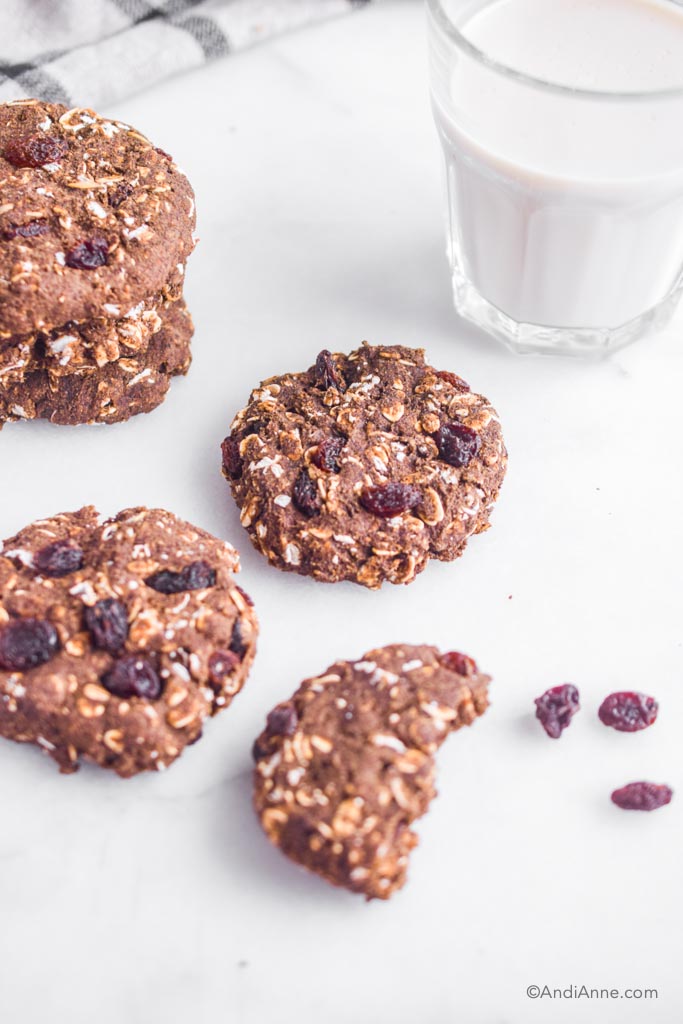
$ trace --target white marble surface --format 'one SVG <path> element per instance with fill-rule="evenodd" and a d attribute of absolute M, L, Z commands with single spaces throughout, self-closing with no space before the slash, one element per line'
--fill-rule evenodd
<path fill-rule="evenodd" d="M 362 13 L 288 38 L 164 85 L 111 111 L 146 130 L 186 168 L 198 193 L 201 241 L 188 276 L 188 297 L 197 325 L 194 368 L 155 414 L 117 427 L 67 429 L 41 424 L 10 425 L 0 436 L 1 536 L 40 516 L 93 501 L 107 514 L 136 503 L 161 504 L 233 541 L 243 551 L 243 583 L 254 596 L 262 622 L 261 651 L 244 693 L 167 774 L 124 782 L 92 768 L 64 778 L 34 749 L 0 744 L 0 1019 L 8 1024 L 157 1024 L 258 1024 L 320 1020 L 328 1024 L 478 1024 L 678 1022 L 683 1014 L 680 964 L 683 671 L 681 479 L 681 323 L 602 364 L 515 358 L 461 323 L 452 312 L 444 254 L 438 152 L 428 105 L 421 4 L 388 0 Z M 329 588 L 269 569 L 249 547 L 219 470 L 219 443 L 252 384 L 270 373 L 306 367 L 320 347 L 347 349 L 363 340 L 425 346 L 433 363 L 456 370 L 496 400 L 511 451 L 509 475 L 489 533 L 474 540 L 459 564 L 431 566 L 412 586 L 373 594 L 347 584 Z M 467 649 L 495 676 L 492 709 L 476 726 L 453 737 L 440 754 L 439 798 L 422 824 L 407 888 L 390 903 L 368 903 L 305 875 L 268 846 L 250 810 L 250 745 L 272 705 L 333 659 L 401 638 Z M 600 726 L 595 711 L 607 691 L 630 686 L 654 693 L 662 703 L 659 723 L 641 735 L 619 735 Z M 584 709 L 560 742 L 548 741 L 532 716 L 532 697 L 565 679 L 581 686 Z M 651 816 L 620 813 L 607 799 L 613 787 L 644 776 L 681 790 L 671 806 Z M 528 1001 L 530 985 L 659 988 L 657 1002 Z"/>

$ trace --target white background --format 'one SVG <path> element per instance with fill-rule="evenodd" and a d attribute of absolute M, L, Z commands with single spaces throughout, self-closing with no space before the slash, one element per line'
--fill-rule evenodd
<path fill-rule="evenodd" d="M 197 327 L 194 366 L 156 413 L 113 427 L 66 428 L 40 424 L 8 425 L 0 435 L 1 537 L 35 518 L 93 502 L 107 515 L 133 504 L 162 505 L 238 545 L 243 555 L 242 583 L 256 600 L 263 633 L 256 666 L 244 692 L 167 774 L 124 781 L 89 767 L 65 778 L 36 749 L 0 745 L 0 1019 L 9 1024 L 158 1024 L 294 1024 L 481 1024 L 678 1022 L 683 1016 L 680 958 L 683 682 L 681 420 L 682 324 L 602 363 L 514 357 L 455 318 L 444 254 L 439 156 L 428 104 L 424 28 L 420 4 L 389 2 L 221 62 L 106 111 L 133 123 L 174 155 L 197 189 L 201 242 L 191 262 L 186 293 Z M 266 375 L 308 367 L 320 347 L 348 350 L 362 341 L 425 347 L 432 363 L 461 374 L 496 403 L 510 450 L 509 474 L 489 533 L 475 539 L 457 564 L 433 564 L 412 586 L 371 593 L 349 584 L 330 587 L 271 569 L 250 547 L 220 472 L 219 444 L 251 387 Z M 338 657 L 358 657 L 369 647 L 396 641 L 430 642 L 470 652 L 494 678 L 491 710 L 475 726 L 454 736 L 440 752 L 439 798 L 421 824 L 408 884 L 390 903 L 367 903 L 296 868 L 266 843 L 250 808 L 250 746 L 271 706 Z M 661 700 L 660 720 L 642 735 L 620 735 L 600 725 L 595 712 L 604 695 L 617 688 L 640 688 Z M 533 698 L 547 687 L 570 679 L 580 687 L 583 709 L 559 742 L 549 741 L 533 717 Z M 659 988 L 657 1002 L 529 1001 L 524 993 L 528 985 Z M 671 806 L 649 816 L 621 812 L 608 802 L 612 788 L 642 777 L 680 789 Z"/>

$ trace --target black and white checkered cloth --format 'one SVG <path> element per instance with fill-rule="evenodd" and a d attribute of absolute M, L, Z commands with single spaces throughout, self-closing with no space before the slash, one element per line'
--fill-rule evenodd
<path fill-rule="evenodd" d="M 321 21 L 363 5 L 368 0 L 0 0 L 0 102 L 27 96 L 98 108 L 179 72 L 198 67 L 205 62 L 287 30 Z"/>

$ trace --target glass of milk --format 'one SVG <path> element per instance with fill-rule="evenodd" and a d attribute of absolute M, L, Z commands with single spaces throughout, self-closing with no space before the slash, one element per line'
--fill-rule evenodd
<path fill-rule="evenodd" d="M 448 207 L 448 248 L 457 310 L 518 352 L 596 353 L 613 350 L 639 338 L 670 318 L 683 291 L 683 0 L 428 0 L 433 110 L 445 155 Z"/>

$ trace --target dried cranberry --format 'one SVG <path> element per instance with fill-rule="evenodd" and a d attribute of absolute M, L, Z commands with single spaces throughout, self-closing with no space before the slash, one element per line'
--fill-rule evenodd
<path fill-rule="evenodd" d="M 80 570 L 84 563 L 84 557 L 82 549 L 72 540 L 67 539 L 56 541 L 44 547 L 37 552 L 34 559 L 34 567 L 41 573 L 50 577 L 61 577 Z"/>
<path fill-rule="evenodd" d="M 444 654 L 441 658 L 441 663 L 446 669 L 462 676 L 469 676 L 477 673 L 477 664 L 472 658 L 459 652 L 452 651 Z"/>
<path fill-rule="evenodd" d="M 341 391 L 345 390 L 346 385 L 343 377 L 337 367 L 332 354 L 329 350 L 322 350 L 317 357 L 315 367 L 314 376 L 316 386 L 326 390 L 333 387 Z"/>
<path fill-rule="evenodd" d="M 297 712 L 294 706 L 291 702 L 280 704 L 267 715 L 266 732 L 268 736 L 292 736 L 296 731 L 298 720 Z"/>
<path fill-rule="evenodd" d="M 251 751 L 252 759 L 256 762 L 269 754 L 269 748 L 262 742 L 260 737 L 253 742 Z"/>
<path fill-rule="evenodd" d="M 241 660 L 247 652 L 248 648 L 241 622 L 238 618 L 234 624 L 231 636 L 231 640 L 229 646 L 230 651 L 237 655 Z"/>
<path fill-rule="evenodd" d="M 250 595 L 245 592 L 241 586 L 235 584 L 235 589 L 239 592 L 246 603 L 249 607 L 253 607 L 254 602 Z"/>
<path fill-rule="evenodd" d="M 117 185 L 109 192 L 107 197 L 108 205 L 114 209 L 116 209 L 133 193 L 134 189 L 133 185 L 127 182 L 122 182 Z"/>
<path fill-rule="evenodd" d="M 50 229 L 49 225 L 45 221 L 37 220 L 33 220 L 26 224 L 20 225 L 10 224 L 2 230 L 2 236 L 4 240 L 12 240 L 18 237 L 23 238 L 31 238 L 49 233 Z"/>
<path fill-rule="evenodd" d="M 11 620 L 0 632 L 0 668 L 9 671 L 24 671 L 45 663 L 55 654 L 59 646 L 58 634 L 52 624 L 44 620 L 32 618 Z"/>
<path fill-rule="evenodd" d="M 226 473 L 231 479 L 239 479 L 242 474 L 243 461 L 239 451 L 239 443 L 234 437 L 227 437 L 222 444 L 222 456 L 223 466 Z"/>
<path fill-rule="evenodd" d="M 469 384 L 463 379 L 457 375 L 449 371 L 437 371 L 435 376 L 447 382 L 461 392 L 467 392 L 471 390 Z"/>
<path fill-rule="evenodd" d="M 412 485 L 393 482 L 364 488 L 360 495 L 360 503 L 367 511 L 384 518 L 390 518 L 398 515 L 415 507 L 421 501 L 421 491 Z"/>
<path fill-rule="evenodd" d="M 109 249 L 108 241 L 101 236 L 95 236 L 79 243 L 66 254 L 65 263 L 69 268 L 86 270 L 95 269 L 107 264 Z"/>
<path fill-rule="evenodd" d="M 549 689 L 542 695 L 535 700 L 536 710 L 536 715 L 548 736 L 552 738 L 559 738 L 563 730 L 569 725 L 572 718 L 580 708 L 579 695 L 578 689 L 573 684 L 564 684 Z"/>
<path fill-rule="evenodd" d="M 599 709 L 598 714 L 602 723 L 619 731 L 634 732 L 647 728 L 656 721 L 658 710 L 658 704 L 655 699 L 642 693 L 632 692 L 616 692 L 609 695 L 603 702 Z"/>
<path fill-rule="evenodd" d="M 44 134 L 36 134 L 19 136 L 9 141 L 4 149 L 4 158 L 15 167 L 30 167 L 35 168 L 56 162 L 68 152 L 69 146 L 65 139 Z"/>
<path fill-rule="evenodd" d="M 309 518 L 313 517 L 319 514 L 321 510 L 321 503 L 315 482 L 310 476 L 306 469 L 302 469 L 295 480 L 292 491 L 292 500 L 297 509 L 304 515 Z"/>
<path fill-rule="evenodd" d="M 216 581 L 216 572 L 205 562 L 200 560 L 187 565 L 181 571 L 162 570 L 155 573 L 145 579 L 146 584 L 158 592 L 165 594 L 174 594 L 186 591 L 204 589 L 214 586 Z"/>
<path fill-rule="evenodd" d="M 442 460 L 457 468 L 466 467 L 479 452 L 481 445 L 481 438 L 474 430 L 458 422 L 451 422 L 442 425 L 433 436 L 438 448 L 439 456 Z"/>
<path fill-rule="evenodd" d="M 345 438 L 333 436 L 325 439 L 318 445 L 317 449 L 310 458 L 316 467 L 326 472 L 338 473 L 340 471 L 339 458 L 345 446 L 346 442 Z"/>
<path fill-rule="evenodd" d="M 111 693 L 122 698 L 138 697 L 153 700 L 158 699 L 162 691 L 162 683 L 154 667 L 146 660 L 138 655 L 128 655 L 119 659 L 114 665 L 110 672 L 103 676 L 101 681 L 104 687 Z"/>
<path fill-rule="evenodd" d="M 91 607 L 86 608 L 85 615 L 85 622 L 93 641 L 94 646 L 115 655 L 124 645 L 127 638 L 129 629 L 127 611 L 125 605 L 116 598 L 104 598 Z"/>
<path fill-rule="evenodd" d="M 619 808 L 630 810 L 651 811 L 670 803 L 673 793 L 670 787 L 642 781 L 629 784 L 612 792 L 611 799 Z"/>
<path fill-rule="evenodd" d="M 240 659 L 233 651 L 217 650 L 211 654 L 208 664 L 209 681 L 217 686 L 221 686 L 240 664 Z"/>

